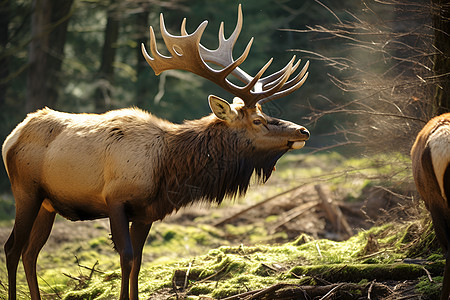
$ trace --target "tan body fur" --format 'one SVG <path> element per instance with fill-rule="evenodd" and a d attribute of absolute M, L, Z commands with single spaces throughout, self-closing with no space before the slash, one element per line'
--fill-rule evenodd
<path fill-rule="evenodd" d="M 450 293 L 450 112 L 436 117 L 429 121 L 419 133 L 411 151 L 413 173 L 417 189 L 432 217 L 433 223 L 437 238 L 442 246 L 447 257 L 444 275 L 444 281 L 441 298 L 443 300 L 448 300 Z"/>
<path fill-rule="evenodd" d="M 162 136 L 164 128 L 170 129 L 170 124 L 140 110 L 132 109 L 113 111 L 102 115 L 86 114 L 70 114 L 44 109 L 28 116 L 6 140 L 2 150 L 10 178 L 27 189 L 29 185 L 41 184 L 41 188 L 53 198 L 47 207 L 56 206 L 65 217 L 74 220 L 104 217 L 108 215 L 105 199 L 111 196 L 118 197 L 131 197 L 135 199 L 144 199 L 154 187 L 153 171 L 156 167 L 152 159 L 159 157 L 163 148 L 162 140 L 155 137 Z M 127 131 L 127 142 L 133 145 L 127 148 L 116 142 L 123 130 Z M 86 210 L 84 217 L 71 212 L 80 209 Z M 146 220 L 152 220 L 155 216 L 148 216 Z M 119 128 L 116 132 L 110 128 Z"/>

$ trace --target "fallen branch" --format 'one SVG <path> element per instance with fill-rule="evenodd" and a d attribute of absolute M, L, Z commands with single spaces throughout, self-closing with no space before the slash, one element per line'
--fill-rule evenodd
<path fill-rule="evenodd" d="M 312 208 L 320 204 L 316 201 L 313 202 L 306 203 L 302 205 L 301 205 L 290 210 L 285 213 L 280 217 L 282 220 L 278 222 L 272 227 L 269 230 L 269 234 L 274 234 L 277 229 L 282 226 L 303 214 Z"/>
<path fill-rule="evenodd" d="M 334 204 L 331 198 L 326 195 L 321 185 L 316 185 L 314 186 L 321 201 L 322 207 L 328 218 L 336 229 L 338 233 L 343 230 L 347 238 L 352 236 L 353 232 L 345 216 L 337 205 Z"/>
<path fill-rule="evenodd" d="M 331 297 L 335 294 L 338 289 L 344 285 L 342 282 L 341 284 L 339 284 L 331 289 L 329 292 L 319 299 L 320 300 L 326 300 L 331 298 L 329 297 Z"/>
<path fill-rule="evenodd" d="M 259 291 L 255 293 L 244 298 L 244 300 L 251 300 L 258 299 L 261 297 L 274 292 L 280 289 L 284 288 L 288 286 L 293 286 L 290 284 L 282 283 L 278 283 L 267 288 Z"/>
<path fill-rule="evenodd" d="M 230 222 L 232 220 L 249 211 L 255 208 L 265 204 L 279 197 L 292 192 L 298 189 L 308 185 L 312 183 L 313 182 L 307 182 L 309 183 L 304 183 L 302 184 L 287 190 L 276 195 L 270 197 L 264 200 L 244 209 L 233 215 L 224 219 L 223 219 L 215 224 L 213 225 L 217 227 Z"/>

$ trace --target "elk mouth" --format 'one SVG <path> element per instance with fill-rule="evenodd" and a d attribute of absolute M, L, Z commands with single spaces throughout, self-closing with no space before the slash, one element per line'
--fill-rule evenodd
<path fill-rule="evenodd" d="M 303 148 L 305 144 L 305 141 L 303 140 L 301 141 L 288 141 L 287 145 L 289 148 L 294 150 Z"/>

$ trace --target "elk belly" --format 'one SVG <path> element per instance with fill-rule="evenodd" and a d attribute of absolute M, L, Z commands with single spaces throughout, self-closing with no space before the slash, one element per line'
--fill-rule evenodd
<path fill-rule="evenodd" d="M 291 147 L 293 149 L 300 149 L 304 147 L 305 143 L 305 141 L 296 141 L 295 143 L 294 141 Z"/>

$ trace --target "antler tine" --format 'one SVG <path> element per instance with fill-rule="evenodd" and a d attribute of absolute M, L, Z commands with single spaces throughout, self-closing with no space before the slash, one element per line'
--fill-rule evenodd
<path fill-rule="evenodd" d="M 210 62 L 218 65 L 222 67 L 225 67 L 233 63 L 234 61 L 232 53 L 233 48 L 240 34 L 242 28 L 243 22 L 243 17 L 241 4 L 239 4 L 238 9 L 238 14 L 237 23 L 235 28 L 233 32 L 227 40 L 224 34 L 224 24 L 222 21 L 219 28 L 218 38 L 219 40 L 219 45 L 217 49 L 213 50 L 208 49 L 200 44 L 200 52 L 201 56 L 205 62 Z M 246 84 L 250 82 L 253 78 L 248 74 L 237 66 L 231 73 L 239 80 Z M 246 49 L 250 50 L 251 45 L 253 41 L 253 37 L 249 42 Z"/>
<path fill-rule="evenodd" d="M 144 44 L 141 45 L 141 49 L 145 59 L 157 75 L 166 70 L 173 69 L 183 69 L 204 77 L 205 67 L 198 50 L 198 45 L 208 22 L 206 21 L 202 22 L 193 34 L 182 36 L 174 36 L 169 33 L 165 27 L 163 15 L 161 13 L 160 18 L 160 24 L 161 34 L 168 50 L 172 56 L 168 57 L 161 54 L 157 50 L 155 33 L 152 26 L 150 26 L 150 49 L 153 56 L 152 58 L 146 51 Z"/>
<path fill-rule="evenodd" d="M 283 90 L 288 89 L 295 85 L 302 80 L 304 76 L 307 76 L 307 70 L 309 66 L 309 61 L 307 61 L 301 71 L 292 79 L 287 82 L 286 83 L 283 87 Z M 299 60 L 298 64 L 300 62 Z"/>
<path fill-rule="evenodd" d="M 271 64 L 273 60 L 273 58 L 271 58 L 260 70 L 255 76 L 252 80 L 252 81 L 247 84 L 243 89 L 244 92 L 250 92 L 252 88 L 255 88 L 255 92 L 261 92 L 263 87 L 260 81 L 259 82 L 260 78 L 267 69 Z"/>
<path fill-rule="evenodd" d="M 306 72 L 309 65 L 309 61 L 307 61 L 305 65 L 302 69 L 297 75 L 296 77 L 290 80 L 285 84 L 281 90 L 273 94 L 258 101 L 258 104 L 262 105 L 263 104 L 276 99 L 286 96 L 290 94 L 302 86 L 306 80 L 309 74 L 310 73 Z"/>
<path fill-rule="evenodd" d="M 272 90 L 273 86 L 275 86 L 287 76 L 289 77 L 295 70 L 298 66 L 298 63 L 293 66 L 293 62 L 295 61 L 295 54 L 291 59 L 286 66 L 277 72 L 264 78 L 260 80 L 263 86 L 263 91 L 265 92 L 269 90 Z M 269 79 L 273 79 L 270 82 Z"/>
<path fill-rule="evenodd" d="M 295 61 L 296 56 L 294 55 L 291 59 L 291 60 L 285 67 L 274 73 L 261 79 L 260 81 L 263 85 L 265 89 L 267 89 L 274 85 L 278 83 L 278 82 L 282 77 L 286 71 L 287 68 L 291 61 Z M 290 74 L 293 74 L 296 70 L 300 64 L 301 59 L 300 61 L 299 59 L 296 64 L 292 67 Z"/>
<path fill-rule="evenodd" d="M 188 19 L 184 18 L 183 19 L 181 26 L 181 35 L 183 36 L 187 36 L 188 34 L 186 30 L 186 20 Z"/>
<path fill-rule="evenodd" d="M 249 104 L 246 103 L 246 106 L 253 106 L 257 103 L 262 99 L 266 98 L 277 92 L 278 92 L 279 88 L 280 90 L 289 78 L 292 72 L 293 64 L 294 60 L 292 58 L 291 60 L 286 66 L 284 69 L 285 70 L 282 75 L 277 82 L 277 83 L 270 88 L 265 90 L 263 89 L 260 91 L 255 91 L 253 94 L 255 95 Z"/>

